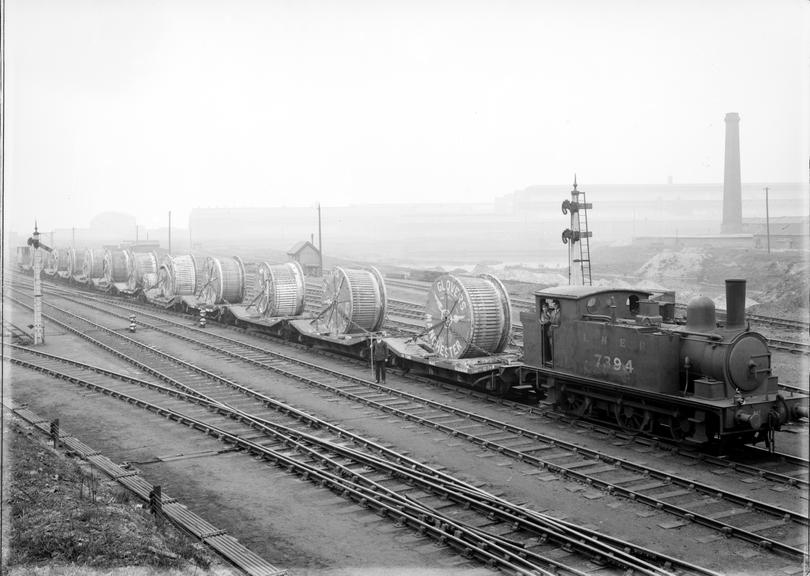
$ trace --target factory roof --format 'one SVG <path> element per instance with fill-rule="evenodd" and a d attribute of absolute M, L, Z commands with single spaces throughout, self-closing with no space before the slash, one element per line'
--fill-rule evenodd
<path fill-rule="evenodd" d="M 564 286 L 549 287 L 535 292 L 536 296 L 548 298 L 560 298 L 576 300 L 600 294 L 605 294 L 627 292 L 643 294 L 647 296 L 651 294 L 649 291 L 642 289 L 595 286 L 571 285 L 562 285 Z"/>

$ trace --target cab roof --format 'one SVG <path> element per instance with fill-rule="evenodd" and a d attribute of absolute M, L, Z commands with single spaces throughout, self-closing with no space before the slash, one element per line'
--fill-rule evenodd
<path fill-rule="evenodd" d="M 601 294 L 611 294 L 627 292 L 643 294 L 649 297 L 651 292 L 647 290 L 634 288 L 623 288 L 594 286 L 572 285 L 562 285 L 564 286 L 549 287 L 545 289 L 536 291 L 534 295 L 544 298 L 551 298 L 577 300 Z"/>

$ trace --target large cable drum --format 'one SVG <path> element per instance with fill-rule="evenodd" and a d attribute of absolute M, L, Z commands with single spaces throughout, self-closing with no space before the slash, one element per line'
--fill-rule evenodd
<path fill-rule="evenodd" d="M 100 249 L 85 249 L 82 265 L 82 275 L 88 279 L 97 279 L 103 277 L 103 271 L 104 251 Z"/>
<path fill-rule="evenodd" d="M 297 316 L 303 313 L 306 290 L 303 268 L 297 261 L 279 264 L 260 263 L 257 269 L 256 280 L 256 290 L 257 294 L 256 307 L 260 314 L 270 317 L 289 316 Z"/>
<path fill-rule="evenodd" d="M 58 267 L 58 253 L 55 249 L 45 253 L 43 260 L 43 272 L 49 275 L 53 275 L 56 274 Z"/>
<path fill-rule="evenodd" d="M 199 297 L 206 304 L 210 306 L 226 303 L 235 304 L 242 302 L 245 294 L 245 269 L 242 260 L 237 257 L 226 258 L 208 257 L 205 262 L 204 277 Z"/>
<path fill-rule="evenodd" d="M 466 358 L 482 356 L 502 352 L 507 343 L 511 327 L 511 314 L 509 296 L 502 283 L 494 276 L 484 274 L 477 276 L 465 276 L 445 275 L 437 279 L 432 286 L 425 306 L 427 337 L 434 350 L 444 358 Z"/>
<path fill-rule="evenodd" d="M 33 264 L 33 251 L 30 246 L 18 246 L 16 255 L 17 257 L 17 264 L 21 269 L 27 270 L 31 268 Z"/>
<path fill-rule="evenodd" d="M 158 273 L 154 272 L 146 272 L 141 278 L 141 282 L 140 286 L 144 291 L 153 289 L 159 286 L 159 280 Z"/>
<path fill-rule="evenodd" d="M 177 296 L 194 295 L 196 287 L 196 275 L 197 266 L 195 258 L 191 255 L 181 255 L 177 256 L 165 255 L 161 261 L 157 279 L 161 294 L 168 299 Z"/>
<path fill-rule="evenodd" d="M 84 251 L 78 251 L 71 247 L 68 251 L 68 266 L 67 271 L 70 276 L 77 276 L 82 274 L 83 264 L 85 253 Z"/>
<path fill-rule="evenodd" d="M 67 248 L 61 248 L 53 250 L 56 254 L 56 272 L 63 275 L 70 272 L 71 258 L 71 250 Z"/>
<path fill-rule="evenodd" d="M 150 251 L 148 252 L 132 252 L 130 256 L 127 285 L 132 290 L 139 287 L 145 290 L 155 286 L 158 269 L 158 262 L 156 254 Z M 152 274 L 149 278 L 149 282 L 145 281 L 146 274 Z"/>
<path fill-rule="evenodd" d="M 379 271 L 373 267 L 366 269 L 346 269 L 337 266 L 324 281 L 323 296 L 324 311 L 321 318 L 331 332 L 341 334 L 363 332 L 374 332 L 380 329 L 385 318 L 387 299 L 384 281 Z"/>
<path fill-rule="evenodd" d="M 127 282 L 129 277 L 130 255 L 128 251 L 115 249 L 108 249 L 104 251 L 103 268 L 103 275 L 106 281 L 110 283 L 120 283 Z"/>

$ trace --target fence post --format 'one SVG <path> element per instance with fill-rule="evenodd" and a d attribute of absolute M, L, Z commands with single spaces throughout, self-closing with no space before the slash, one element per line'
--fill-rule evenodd
<path fill-rule="evenodd" d="M 149 500 L 150 511 L 155 515 L 159 525 L 161 523 L 163 514 L 162 509 L 162 493 L 161 486 L 157 485 L 150 491 Z"/>
<path fill-rule="evenodd" d="M 50 423 L 50 433 L 53 444 L 55 448 L 59 446 L 59 419 L 57 418 Z"/>

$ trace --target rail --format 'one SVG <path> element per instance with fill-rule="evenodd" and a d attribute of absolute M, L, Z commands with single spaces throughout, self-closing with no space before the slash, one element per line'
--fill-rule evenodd
<path fill-rule="evenodd" d="M 707 570 L 571 524 L 516 505 L 394 452 L 395 460 L 387 460 L 392 451 L 343 430 L 339 438 L 348 438 L 366 450 L 362 451 L 347 446 L 342 441 L 337 443 L 254 416 L 210 398 L 191 395 L 116 373 L 115 381 L 128 382 L 205 407 L 214 414 L 239 421 L 274 438 L 274 447 L 227 431 L 222 427 L 77 376 L 17 358 L 10 361 L 114 397 L 200 431 L 266 459 L 314 483 L 328 488 L 355 502 L 370 508 L 441 542 L 449 544 L 486 563 L 520 574 L 548 574 L 547 569 L 583 576 L 581 572 L 556 560 L 537 554 L 510 540 L 458 521 L 447 514 L 418 503 L 418 498 L 385 487 L 357 471 L 359 465 L 392 478 L 403 479 L 408 485 L 437 495 L 467 510 L 473 509 L 490 521 L 495 518 L 510 525 L 514 531 L 528 531 L 588 558 L 642 574 L 657 575 L 668 574 L 671 567 L 697 574 L 714 574 Z M 328 423 L 308 417 L 307 426 L 326 427 Z M 66 359 L 37 353 L 42 357 L 73 365 L 79 364 Z M 84 364 L 83 369 L 94 369 Z"/>
<path fill-rule="evenodd" d="M 301 374 L 291 373 L 289 367 L 279 367 L 277 361 L 269 366 L 262 361 L 223 348 L 224 341 L 270 355 L 277 359 L 282 355 L 217 335 L 218 343 L 205 342 L 167 331 L 172 335 L 253 364 L 262 365 L 272 370 L 322 388 L 329 389 L 342 396 L 419 423 L 455 436 L 460 436 L 511 457 L 561 474 L 650 505 L 723 532 L 793 555 L 802 554 L 800 550 L 786 544 L 740 528 L 695 511 L 682 508 L 645 493 L 651 489 L 649 481 L 636 487 L 617 484 L 589 473 L 580 465 L 562 465 L 535 455 L 538 447 L 519 449 L 512 448 L 506 443 L 465 432 L 458 428 L 430 420 L 386 404 L 363 397 L 349 389 L 337 389 L 323 382 L 323 378 L 315 378 Z M 544 442 L 548 447 L 563 448 L 576 455 L 599 465 L 609 464 L 613 467 L 636 472 L 640 480 L 654 478 L 656 488 L 674 484 L 690 492 L 701 493 L 729 502 L 746 510 L 756 510 L 780 519 L 807 525 L 807 518 L 790 511 L 719 490 L 715 487 L 686 480 L 576 445 L 566 445 L 556 439 L 506 423 L 498 422 L 502 430 L 514 433 L 519 437 Z M 409 397 L 416 403 L 438 407 L 476 422 L 489 423 L 494 422 L 475 413 L 466 412 L 415 396 L 392 392 L 385 387 L 371 385 L 366 381 L 324 369 L 293 358 L 294 363 L 302 364 L 325 373 L 331 373 L 344 380 L 405 398 Z M 181 325 L 184 331 L 211 336 L 209 332 Z M 165 326 L 149 325 L 152 329 L 166 331 Z M 166 323 L 166 318 L 151 316 Z"/>

